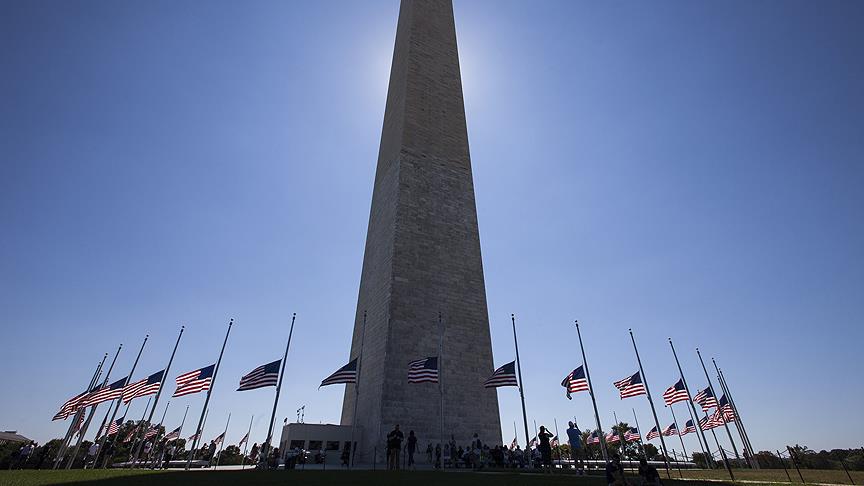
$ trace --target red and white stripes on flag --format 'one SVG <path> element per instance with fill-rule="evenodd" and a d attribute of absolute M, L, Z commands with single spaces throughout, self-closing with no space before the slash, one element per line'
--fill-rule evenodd
<path fill-rule="evenodd" d="M 714 396 L 710 387 L 706 387 L 706 388 L 698 392 L 693 398 L 693 402 L 700 405 L 702 408 L 703 412 L 706 412 L 712 408 L 718 407 L 718 403 L 716 397 Z"/>
<path fill-rule="evenodd" d="M 678 402 L 690 400 L 686 390 L 682 379 L 679 379 L 674 385 L 670 387 L 664 392 L 663 397 L 664 401 L 667 405 L 671 405 Z"/>
<path fill-rule="evenodd" d="M 216 437 L 213 441 L 214 444 L 218 445 L 222 443 L 224 439 L 224 431 L 223 433 Z"/>
<path fill-rule="evenodd" d="M 577 392 L 588 391 L 589 389 L 588 382 L 584 370 L 584 366 L 581 365 L 569 373 L 561 383 L 562 386 L 567 390 L 566 395 L 568 399 L 572 399 L 571 394 Z"/>
<path fill-rule="evenodd" d="M 438 383 L 439 374 L 438 361 L 438 357 L 428 357 L 422 359 L 414 360 L 409 363 L 408 378 L 408 383 Z"/>
<path fill-rule="evenodd" d="M 147 377 L 137 382 L 131 384 L 126 387 L 123 392 L 123 403 L 127 403 L 136 398 L 158 393 L 164 374 L 164 369 Z"/>
<path fill-rule="evenodd" d="M 685 428 L 681 433 L 680 435 L 683 436 L 693 432 L 696 432 L 696 428 L 694 424 L 692 419 L 687 421 L 685 424 Z"/>
<path fill-rule="evenodd" d="M 669 436 L 678 435 L 678 433 L 677 424 L 673 422 L 673 423 L 668 426 L 662 433 L 663 436 Z"/>
<path fill-rule="evenodd" d="M 144 435 L 144 439 L 148 439 L 152 437 L 157 435 L 158 431 L 158 426 L 150 426 Z"/>
<path fill-rule="evenodd" d="M 123 378 L 97 390 L 88 396 L 85 402 L 84 406 L 92 406 L 107 401 L 111 401 L 121 397 L 126 386 L 127 378 Z"/>
<path fill-rule="evenodd" d="M 620 437 L 618 433 L 614 431 L 613 431 L 608 434 L 605 437 L 607 443 L 615 443 L 620 442 Z"/>
<path fill-rule="evenodd" d="M 624 379 L 615 382 L 614 386 L 619 390 L 621 399 L 632 397 L 640 395 L 646 394 L 646 389 L 642 381 L 640 372 L 636 372 L 636 373 Z"/>
<path fill-rule="evenodd" d="M 204 391 L 209 389 L 212 382 L 215 366 L 215 364 L 208 366 L 179 375 L 175 380 L 177 387 L 173 396 L 177 397 Z"/>
<path fill-rule="evenodd" d="M 518 387 L 518 383 L 515 366 L 515 361 L 512 361 L 503 365 L 494 371 L 492 375 L 484 382 L 484 387 L 491 388 L 510 386 Z"/>
<path fill-rule="evenodd" d="M 634 427 L 630 427 L 626 433 L 625 434 L 625 441 L 629 442 L 641 440 L 641 436 L 638 431 L 638 429 Z"/>
<path fill-rule="evenodd" d="M 646 438 L 646 440 L 652 440 L 652 439 L 660 437 L 660 434 L 657 427 L 655 426 L 650 430 Z"/>
<path fill-rule="evenodd" d="M 90 394 L 86 391 L 73 397 L 66 401 L 52 419 L 52 421 L 57 420 L 64 420 L 74 413 L 78 409 L 82 402 Z"/>
<path fill-rule="evenodd" d="M 238 443 L 238 448 L 248 441 L 248 432 Z"/>

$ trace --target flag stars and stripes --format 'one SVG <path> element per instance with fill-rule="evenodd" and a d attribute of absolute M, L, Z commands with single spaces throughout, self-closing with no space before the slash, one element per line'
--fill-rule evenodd
<path fill-rule="evenodd" d="M 422 359 L 414 360 L 409 363 L 408 376 L 408 383 L 438 383 L 439 373 L 437 357 L 428 357 Z"/>
<path fill-rule="evenodd" d="M 636 372 L 635 374 L 624 379 L 615 382 L 614 386 L 619 390 L 621 399 L 632 397 L 640 395 L 646 394 L 646 389 L 642 381 L 640 372 Z"/>
<path fill-rule="evenodd" d="M 503 365 L 494 371 L 492 375 L 484 382 L 484 387 L 489 388 L 511 386 L 518 387 L 518 384 L 516 372 L 515 361 L 513 361 Z"/>
<path fill-rule="evenodd" d="M 165 370 L 161 370 L 143 379 L 129 385 L 123 390 L 123 403 L 127 403 L 136 398 L 158 393 L 162 380 L 164 376 Z"/>
<path fill-rule="evenodd" d="M 572 393 L 580 392 L 589 390 L 587 379 L 584 370 L 584 366 L 580 366 L 569 373 L 561 383 L 561 386 L 565 387 L 566 391 L 566 395 L 568 399 L 572 399 L 571 396 Z"/>
<path fill-rule="evenodd" d="M 336 384 L 342 384 L 357 383 L 357 372 L 358 358 L 356 358 L 336 371 L 322 381 L 319 387 Z"/>
<path fill-rule="evenodd" d="M 663 397 L 664 401 L 667 405 L 671 405 L 678 402 L 690 400 L 686 390 L 682 379 L 679 379 L 674 385 L 670 387 L 664 392 Z"/>
<path fill-rule="evenodd" d="M 180 375 L 175 379 L 177 387 L 173 396 L 177 397 L 204 391 L 209 389 L 211 385 L 215 367 L 215 364 L 201 368 Z"/>
<path fill-rule="evenodd" d="M 245 391 L 265 387 L 277 385 L 280 371 L 281 359 L 259 366 L 246 375 L 241 378 L 238 391 Z"/>
<path fill-rule="evenodd" d="M 712 408 L 718 407 L 718 403 L 716 398 L 713 393 L 710 387 L 706 387 L 706 388 L 698 392 L 693 398 L 693 402 L 700 405 L 702 408 L 703 412 L 706 412 Z"/>

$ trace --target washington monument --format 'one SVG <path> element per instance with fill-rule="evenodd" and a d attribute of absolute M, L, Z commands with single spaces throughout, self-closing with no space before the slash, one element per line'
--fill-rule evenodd
<path fill-rule="evenodd" d="M 413 429 L 422 443 L 449 441 L 452 434 L 459 445 L 469 444 L 474 433 L 488 445 L 502 444 L 496 391 L 482 386 L 493 370 L 490 330 L 452 4 L 451 0 L 402 0 L 400 9 L 364 255 L 350 360 L 359 356 L 366 312 L 365 338 L 361 363 L 356 419 L 359 432 L 357 459 L 371 462 L 373 447 L 382 458 L 386 434 L 398 423 L 405 433 Z M 408 362 L 439 355 L 439 346 L 443 351 L 440 363 L 440 384 L 408 384 Z M 346 386 L 340 423 L 350 426 L 354 417 L 355 385 Z"/>

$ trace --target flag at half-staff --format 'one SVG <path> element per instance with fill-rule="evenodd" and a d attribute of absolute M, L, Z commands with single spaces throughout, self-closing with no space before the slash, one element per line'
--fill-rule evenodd
<path fill-rule="evenodd" d="M 200 432 L 195 434 L 194 434 L 187 439 L 186 442 L 189 443 L 190 443 L 196 440 L 200 437 Z"/>
<path fill-rule="evenodd" d="M 241 378 L 238 391 L 244 391 L 277 385 L 280 369 L 281 359 L 259 366 L 246 375 Z"/>
<path fill-rule="evenodd" d="M 721 414 L 718 418 L 718 414 L 712 414 L 712 416 L 706 416 L 699 420 L 699 423 L 701 430 L 705 431 L 722 426 L 724 422 Z"/>
<path fill-rule="evenodd" d="M 641 436 L 638 431 L 638 429 L 634 427 L 630 427 L 627 431 L 624 436 L 625 441 L 629 442 L 641 440 Z"/>
<path fill-rule="evenodd" d="M 212 442 L 217 445 L 221 444 L 223 442 L 224 438 L 224 431 L 223 433 L 216 437 Z"/>
<path fill-rule="evenodd" d="M 107 401 L 111 401 L 121 397 L 125 390 L 128 376 L 123 378 L 97 390 L 86 398 L 84 406 L 92 406 Z"/>
<path fill-rule="evenodd" d="M 685 424 L 685 428 L 682 430 L 680 435 L 682 436 L 686 435 L 690 433 L 696 432 L 696 428 L 692 419 L 691 420 L 687 420 Z"/>
<path fill-rule="evenodd" d="M 139 425 L 134 426 L 129 432 L 122 442 L 124 443 L 128 443 L 132 441 L 133 439 L 137 434 L 141 424 L 139 421 Z"/>
<path fill-rule="evenodd" d="M 678 434 L 677 424 L 673 422 L 673 423 L 668 426 L 662 433 L 663 436 L 673 436 L 673 435 L 677 436 Z"/>
<path fill-rule="evenodd" d="M 172 396 L 176 397 L 182 396 L 208 390 L 211 385 L 215 368 L 215 364 L 182 374 L 175 379 L 177 388 Z"/>
<path fill-rule="evenodd" d="M 732 406 L 724 393 L 721 397 L 718 402 L 718 411 L 722 416 L 726 423 L 731 422 L 735 420 L 735 415 L 734 410 Z"/>
<path fill-rule="evenodd" d="M 238 443 L 238 448 L 242 446 L 244 444 L 248 442 L 249 435 L 248 432 L 244 436 Z"/>
<path fill-rule="evenodd" d="M 489 388 L 511 386 L 518 387 L 515 361 L 513 361 L 503 365 L 494 371 L 492 375 L 484 382 L 484 387 Z"/>
<path fill-rule="evenodd" d="M 164 370 L 162 370 L 148 376 L 148 377 L 131 384 L 126 387 L 123 393 L 123 403 L 127 403 L 136 398 L 156 394 L 160 388 L 164 375 Z"/>
<path fill-rule="evenodd" d="M 89 390 L 81 393 L 71 398 L 64 403 L 52 419 L 52 421 L 57 420 L 64 420 L 67 418 L 80 408 L 82 402 L 90 394 Z"/>
<path fill-rule="evenodd" d="M 414 360 L 409 363 L 408 376 L 408 383 L 438 383 L 439 374 L 438 361 L 438 357 L 428 357 L 422 359 Z"/>
<path fill-rule="evenodd" d="M 637 371 L 636 373 L 624 379 L 614 382 L 614 386 L 619 390 L 621 400 L 622 399 L 646 394 L 646 389 L 641 377 L 641 373 Z"/>
<path fill-rule="evenodd" d="M 605 436 L 606 442 L 610 444 L 619 442 L 620 440 L 620 436 L 617 432 L 613 431 L 611 432 Z"/>
<path fill-rule="evenodd" d="M 336 384 L 342 384 L 357 383 L 357 367 L 358 359 L 356 358 L 333 373 L 322 381 L 319 387 Z"/>
<path fill-rule="evenodd" d="M 177 427 L 177 428 L 165 435 L 164 439 L 167 443 L 168 442 L 178 439 L 180 436 L 181 427 Z"/>
<path fill-rule="evenodd" d="M 651 429 L 646 437 L 646 440 L 652 440 L 652 439 L 660 437 L 660 432 L 659 432 L 657 427 L 656 426 Z"/>
<path fill-rule="evenodd" d="M 595 431 L 590 434 L 586 440 L 587 445 L 588 444 L 600 444 L 600 437 L 599 432 Z"/>
<path fill-rule="evenodd" d="M 511 443 L 509 448 L 511 451 L 516 449 L 516 448 L 518 445 L 518 438 L 516 437 L 515 436 L 513 440 Z"/>
<path fill-rule="evenodd" d="M 158 431 L 158 426 L 150 426 L 145 433 L 143 438 L 146 440 L 152 437 L 157 435 Z"/>
<path fill-rule="evenodd" d="M 667 389 L 663 394 L 663 398 L 666 405 L 671 405 L 675 403 L 689 400 L 689 398 L 682 379 L 679 379 L 675 384 Z"/>
<path fill-rule="evenodd" d="M 702 390 L 697 393 L 693 398 L 693 402 L 700 405 L 702 408 L 703 412 L 706 412 L 712 408 L 718 407 L 718 402 L 710 386 Z"/>
<path fill-rule="evenodd" d="M 566 395 L 568 399 L 572 399 L 571 394 L 574 393 L 589 390 L 588 382 L 584 370 L 584 366 L 580 366 L 568 374 L 561 383 L 561 386 L 566 388 Z"/>

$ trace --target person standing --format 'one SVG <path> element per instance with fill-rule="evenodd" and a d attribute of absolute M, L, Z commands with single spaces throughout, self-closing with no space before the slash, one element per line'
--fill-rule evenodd
<path fill-rule="evenodd" d="M 400 465 L 399 462 L 399 458 L 402 447 L 402 440 L 404 439 L 404 435 L 400 430 L 398 423 L 393 430 L 387 435 L 388 463 L 388 469 L 393 470 L 398 470 Z"/>
<path fill-rule="evenodd" d="M 551 447 L 550 440 L 554 435 L 545 428 L 545 426 L 540 425 L 538 437 L 539 443 L 538 447 L 541 457 L 541 466 L 548 471 L 551 472 L 552 460 L 551 455 Z"/>
<path fill-rule="evenodd" d="M 606 465 L 606 475 L 607 485 L 612 486 L 621 486 L 627 484 L 626 479 L 624 477 L 624 471 L 620 461 L 620 457 L 617 453 L 612 455 L 610 462 Z"/>
<path fill-rule="evenodd" d="M 574 467 L 576 467 L 579 474 L 584 474 L 584 451 L 582 445 L 582 435 L 580 431 L 571 420 L 568 424 L 569 426 L 567 430 L 568 439 L 568 443 L 570 447 L 571 454 L 571 458 L 574 462 Z"/>
<path fill-rule="evenodd" d="M 99 442 L 94 442 L 88 449 L 85 460 L 84 468 L 86 469 L 88 465 L 94 466 L 93 462 L 99 449 Z"/>
<path fill-rule="evenodd" d="M 414 465 L 414 455 L 416 451 L 417 447 L 417 439 L 413 430 L 411 430 L 407 439 L 405 448 L 408 456 L 407 461 L 407 467 L 412 468 Z"/>

